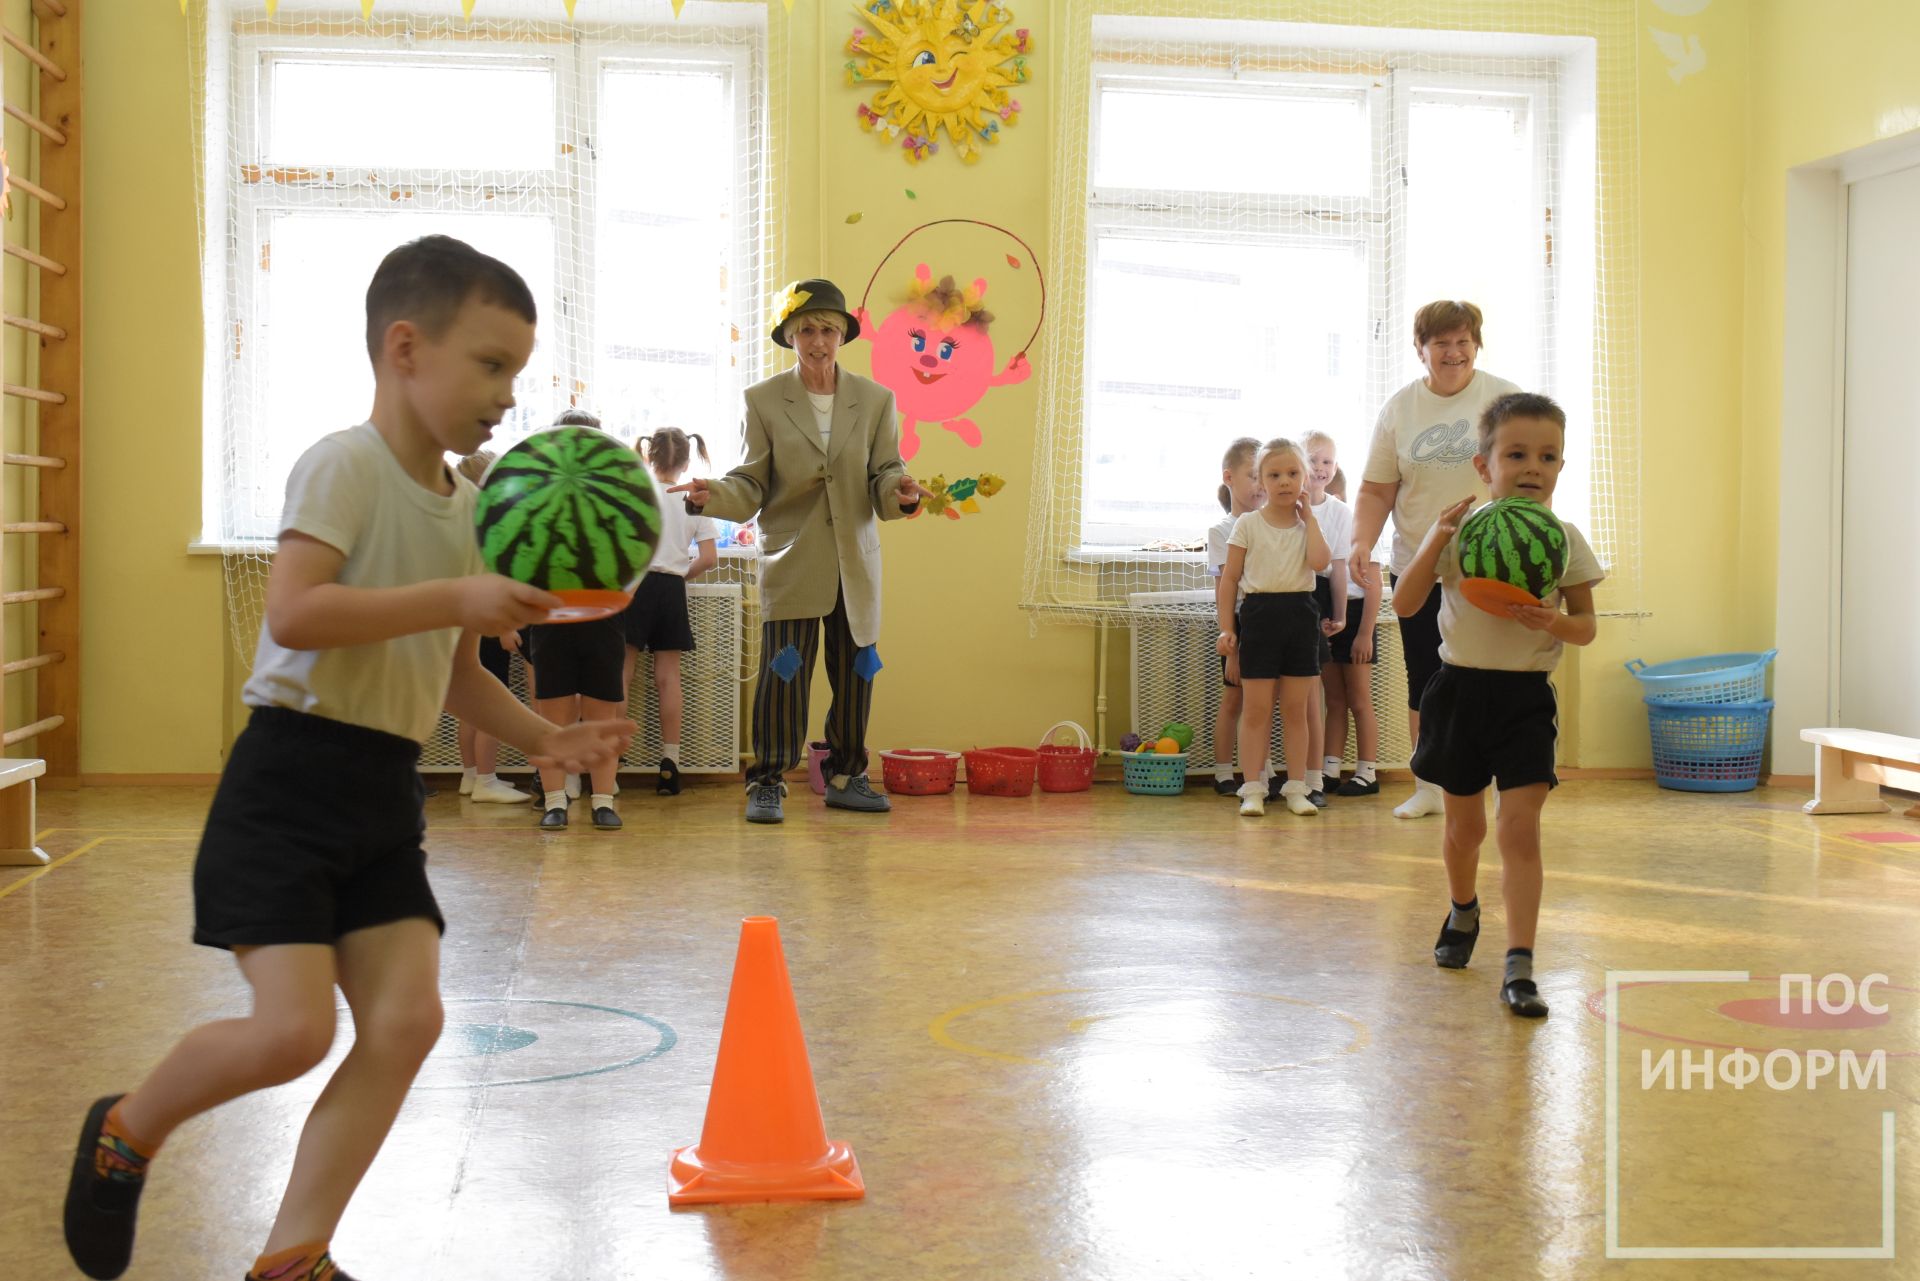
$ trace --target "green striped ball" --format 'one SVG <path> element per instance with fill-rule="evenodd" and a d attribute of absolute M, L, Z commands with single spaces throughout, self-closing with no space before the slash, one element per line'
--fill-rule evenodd
<path fill-rule="evenodd" d="M 476 524 L 483 561 L 492 571 L 548 591 L 593 590 L 629 591 L 648 568 L 663 525 L 655 483 L 638 454 L 605 432 L 583 426 L 561 426 L 532 435 L 501 454 L 482 479 L 476 505 Z"/>
<path fill-rule="evenodd" d="M 1464 577 L 1494 579 L 1522 589 L 1542 599 L 1555 590 L 1566 567 L 1567 541 L 1563 526 L 1547 507 L 1529 498 L 1511 497 L 1495 501 L 1473 512 L 1460 527 L 1460 569 Z"/>

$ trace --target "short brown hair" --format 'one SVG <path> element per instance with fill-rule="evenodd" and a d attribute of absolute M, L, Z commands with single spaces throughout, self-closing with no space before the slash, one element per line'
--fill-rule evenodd
<path fill-rule="evenodd" d="M 387 254 L 376 270 L 366 293 L 366 339 L 369 356 L 377 365 L 382 355 L 386 330 L 398 320 L 411 320 L 429 340 L 438 340 L 449 329 L 468 298 L 506 308 L 530 324 L 538 323 L 534 298 L 522 277 L 510 266 L 446 235 L 431 235 L 408 242 Z"/>
<path fill-rule="evenodd" d="M 1470 302 L 1455 300 L 1440 300 L 1431 302 L 1419 308 L 1414 317 L 1414 335 L 1417 346 L 1423 346 L 1436 337 L 1466 327 L 1476 348 L 1484 346 L 1482 335 L 1483 316 L 1480 308 Z"/>
<path fill-rule="evenodd" d="M 1477 457 L 1490 456 L 1499 427 L 1508 421 L 1518 418 L 1540 419 L 1554 422 L 1565 436 L 1566 416 L 1564 410 L 1548 396 L 1537 393 L 1518 392 L 1504 395 L 1493 401 L 1482 414 L 1478 426 L 1478 438 Z"/>
<path fill-rule="evenodd" d="M 579 426 L 598 429 L 603 426 L 600 418 L 588 411 L 577 408 L 568 408 L 560 413 L 554 421 L 554 426 Z"/>
<path fill-rule="evenodd" d="M 1233 470 L 1242 465 L 1252 465 L 1260 443 L 1254 438 L 1244 436 L 1233 440 L 1222 458 L 1222 472 Z M 1223 510 L 1231 513 L 1232 490 L 1224 482 L 1218 489 L 1217 497 Z"/>

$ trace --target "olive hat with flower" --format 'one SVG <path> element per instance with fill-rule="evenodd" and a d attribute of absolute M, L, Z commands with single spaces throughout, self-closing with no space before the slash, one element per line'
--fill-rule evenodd
<path fill-rule="evenodd" d="M 846 307 L 844 294 L 837 285 L 826 279 L 807 279 L 790 284 L 778 298 L 770 338 L 777 345 L 791 350 L 791 343 L 783 332 L 788 319 L 797 314 L 810 311 L 833 311 L 842 316 L 846 326 L 843 341 L 850 342 L 859 336 L 860 330 L 858 321 Z"/>

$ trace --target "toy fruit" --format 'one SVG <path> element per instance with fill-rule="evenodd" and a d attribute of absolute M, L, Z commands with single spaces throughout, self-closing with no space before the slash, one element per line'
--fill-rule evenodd
<path fill-rule="evenodd" d="M 1178 745 L 1178 749 L 1181 753 L 1190 749 L 1195 734 L 1191 726 L 1180 722 L 1170 722 L 1161 728 L 1159 737 L 1173 739 Z"/>
<path fill-rule="evenodd" d="M 1130 732 L 1122 736 L 1120 744 L 1122 752 L 1136 752 L 1140 747 L 1142 742 L 1141 735 Z"/>
<path fill-rule="evenodd" d="M 1182 749 L 1179 743 L 1175 738 L 1169 736 L 1160 738 L 1153 749 L 1157 754 L 1170 755 L 1180 754 Z"/>

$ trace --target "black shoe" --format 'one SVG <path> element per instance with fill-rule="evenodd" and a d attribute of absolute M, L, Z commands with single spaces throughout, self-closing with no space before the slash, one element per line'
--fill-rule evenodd
<path fill-rule="evenodd" d="M 1335 795 L 1342 797 L 1376 796 L 1380 790 L 1377 779 L 1362 780 L 1355 774 L 1347 778 L 1337 789 Z"/>
<path fill-rule="evenodd" d="M 1226 796 L 1237 796 L 1238 790 L 1243 781 L 1237 775 L 1227 779 L 1220 779 L 1216 777 L 1214 781 L 1214 789 L 1217 795 Z"/>
<path fill-rule="evenodd" d="M 1549 1006 L 1539 994 L 1535 981 L 1528 979 L 1517 979 L 1504 983 L 1501 992 L 1501 999 L 1515 1015 L 1525 1018 L 1542 1018 L 1549 1014 Z"/>
<path fill-rule="evenodd" d="M 1442 968 L 1463 968 L 1468 964 L 1480 931 L 1480 925 L 1477 918 L 1472 932 L 1463 932 L 1452 929 L 1450 925 L 1451 917 L 1450 912 L 1445 920 L 1438 940 L 1434 948 L 1435 963 Z"/>
<path fill-rule="evenodd" d="M 592 821 L 595 828 L 605 830 L 621 829 L 623 823 L 618 813 L 612 808 L 608 806 L 601 806 L 592 810 Z"/>
<path fill-rule="evenodd" d="M 545 810 L 537 826 L 543 830 L 559 830 L 568 827 L 568 810 L 563 807 L 556 807 Z"/>
<path fill-rule="evenodd" d="M 681 793 L 681 772 L 675 761 L 670 758 L 663 758 L 660 763 L 657 790 L 658 795 L 677 795 Z"/>
<path fill-rule="evenodd" d="M 139 1199 L 144 1188 L 144 1178 L 125 1181 L 99 1177 L 95 1169 L 95 1153 L 107 1114 L 123 1095 L 99 1098 L 87 1114 L 76 1151 L 65 1206 L 65 1237 L 72 1259 L 86 1276 L 104 1281 L 121 1276 L 128 1267 L 133 1247 Z"/>
<path fill-rule="evenodd" d="M 1267 792 L 1266 799 L 1270 801 L 1280 799 L 1283 788 L 1288 780 L 1285 772 L 1280 772 L 1269 778 L 1267 785 Z"/>
<path fill-rule="evenodd" d="M 1324 791 L 1320 790 L 1313 790 L 1308 793 L 1307 800 L 1319 809 L 1329 808 L 1329 801 Z"/>

